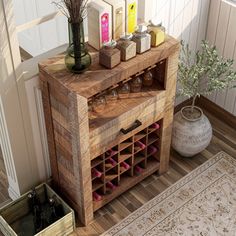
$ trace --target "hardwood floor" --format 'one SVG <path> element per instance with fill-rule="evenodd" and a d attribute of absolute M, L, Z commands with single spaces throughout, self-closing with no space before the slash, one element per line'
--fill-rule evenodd
<path fill-rule="evenodd" d="M 192 158 L 183 158 L 174 151 L 171 151 L 171 159 L 169 171 L 165 174 L 161 176 L 155 174 L 147 178 L 139 184 L 96 212 L 94 221 L 88 227 L 81 227 L 78 222 L 76 232 L 72 234 L 75 236 L 95 236 L 99 235 L 120 221 L 154 197 L 156 196 L 178 180 L 209 159 L 214 155 L 223 150 L 231 156 L 236 158 L 236 130 L 225 124 L 223 120 L 218 120 L 215 116 L 204 111 L 212 123 L 214 135 L 210 145 L 201 153 Z M 0 179 L 2 179 L 1 175 Z"/>
<path fill-rule="evenodd" d="M 171 159 L 169 171 L 165 174 L 161 176 L 155 174 L 149 177 L 104 207 L 96 212 L 94 221 L 88 227 L 82 227 L 77 224 L 77 229 L 74 235 L 83 236 L 95 236 L 99 235 L 120 221 L 154 197 L 163 191 L 168 187 L 184 176 L 219 152 L 224 151 L 236 159 L 236 130 L 227 125 L 221 120 L 217 119 L 214 115 L 204 111 L 213 125 L 213 138 L 206 150 L 192 158 L 184 158 L 174 151 L 171 151 Z"/>

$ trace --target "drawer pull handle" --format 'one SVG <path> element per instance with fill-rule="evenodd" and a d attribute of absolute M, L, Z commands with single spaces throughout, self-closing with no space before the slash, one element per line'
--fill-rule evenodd
<path fill-rule="evenodd" d="M 123 127 L 120 131 L 124 134 L 126 134 L 132 131 L 142 125 L 142 122 L 138 120 L 136 120 L 132 126 L 127 129 L 123 129 Z"/>

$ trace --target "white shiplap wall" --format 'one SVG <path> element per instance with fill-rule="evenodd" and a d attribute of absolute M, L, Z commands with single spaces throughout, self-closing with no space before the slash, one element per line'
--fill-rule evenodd
<path fill-rule="evenodd" d="M 206 32 L 208 19 L 208 15 L 210 3 L 210 0 L 153 0 L 153 9 L 152 16 L 153 20 L 158 22 L 162 21 L 167 30 L 169 34 L 179 39 L 182 39 L 189 44 L 192 50 L 197 51 L 199 48 L 201 41 L 206 38 Z M 178 98 L 176 102 L 177 104 L 183 101 L 185 98 Z"/>
<path fill-rule="evenodd" d="M 227 58 L 231 58 L 235 60 L 234 65 L 235 70 L 236 68 L 236 9 L 236 4 L 230 1 L 220 0 L 215 0 L 211 2 L 209 14 L 209 18 L 207 32 L 207 39 L 211 44 L 216 45 L 219 52 L 223 57 Z M 235 115 L 236 115 L 236 89 L 226 89 L 228 90 L 216 92 L 208 97 L 211 99 L 211 100 L 226 110 Z"/>

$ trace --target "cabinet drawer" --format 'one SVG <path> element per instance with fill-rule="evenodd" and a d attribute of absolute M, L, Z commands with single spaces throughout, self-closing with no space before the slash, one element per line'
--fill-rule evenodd
<path fill-rule="evenodd" d="M 114 144 L 124 140 L 138 131 L 148 126 L 156 121 L 161 118 L 162 113 L 164 112 L 165 102 L 165 90 L 161 90 L 157 91 L 153 90 L 152 91 L 142 92 L 142 96 L 135 94 L 130 94 L 130 98 L 122 99 L 118 100 L 116 105 L 112 107 L 106 109 L 106 112 L 100 114 L 96 114 L 96 116 L 90 120 L 90 154 L 92 159 L 103 153 L 110 147 Z M 121 129 L 127 130 L 127 133 L 122 133 Z M 136 121 L 140 121 L 140 124 L 137 124 Z"/>

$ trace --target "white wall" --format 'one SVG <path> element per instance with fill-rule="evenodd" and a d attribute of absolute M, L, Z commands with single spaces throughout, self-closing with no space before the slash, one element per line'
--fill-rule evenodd
<path fill-rule="evenodd" d="M 236 9 L 236 4 L 228 1 L 219 0 L 215 0 L 211 2 L 208 25 L 207 34 L 207 39 L 211 44 L 216 45 L 219 52 L 223 57 L 227 58 L 231 58 L 235 60 L 234 65 L 235 70 L 236 68 Z M 228 89 L 222 92 L 216 92 L 208 97 L 211 99 L 211 100 L 226 110 L 235 115 L 236 115 L 236 89 Z"/>
<path fill-rule="evenodd" d="M 166 28 L 168 33 L 173 36 L 179 39 L 182 39 L 189 44 L 192 50 L 197 51 L 199 48 L 201 41 L 206 38 L 206 33 L 210 0 L 153 0 L 152 14 L 152 19 L 158 22 L 162 22 Z M 179 97 L 176 102 L 176 104 L 181 102 L 186 98 L 181 98 Z"/>
<path fill-rule="evenodd" d="M 36 56 L 55 48 L 68 42 L 67 19 L 64 15 L 52 20 L 19 33 L 18 36 L 19 43 L 21 47 L 33 56 Z M 38 18 L 55 12 L 59 9 L 52 3 L 52 0 L 13 0 L 13 4 L 15 17 L 16 21 L 16 25 L 20 25 Z"/>
<path fill-rule="evenodd" d="M 44 52 L 60 45 L 67 41 L 67 31 L 66 18 L 61 18 L 63 22 L 60 23 L 57 19 L 43 24 L 25 32 L 21 33 L 19 37 L 21 46 L 23 47 L 35 56 L 44 53 L 42 56 L 39 56 L 24 62 L 21 66 L 24 72 L 24 85 L 27 95 L 29 108 L 31 121 L 30 122 L 33 128 L 33 136 L 31 140 L 34 144 L 35 148 L 34 161 L 38 167 L 38 174 L 40 179 L 45 179 L 48 175 L 50 171 L 46 170 L 48 166 L 48 156 L 45 132 L 42 106 L 40 96 L 39 83 L 37 75 L 37 63 L 45 57 L 53 56 L 45 53 Z M 153 4 L 150 7 L 146 8 L 147 14 L 157 21 L 162 21 L 167 30 L 168 33 L 179 39 L 183 39 L 187 41 L 192 49 L 197 50 L 199 47 L 201 40 L 205 38 L 209 4 L 210 0 L 148 0 L 145 2 Z M 12 0 L 14 3 L 14 7 L 18 25 L 52 12 L 55 10 L 55 6 L 51 6 L 51 0 Z M 177 102 L 180 102 L 184 99 L 180 98 Z M 50 52 L 55 54 L 59 52 L 55 52 Z M 153 10 L 149 12 L 151 8 Z"/>

